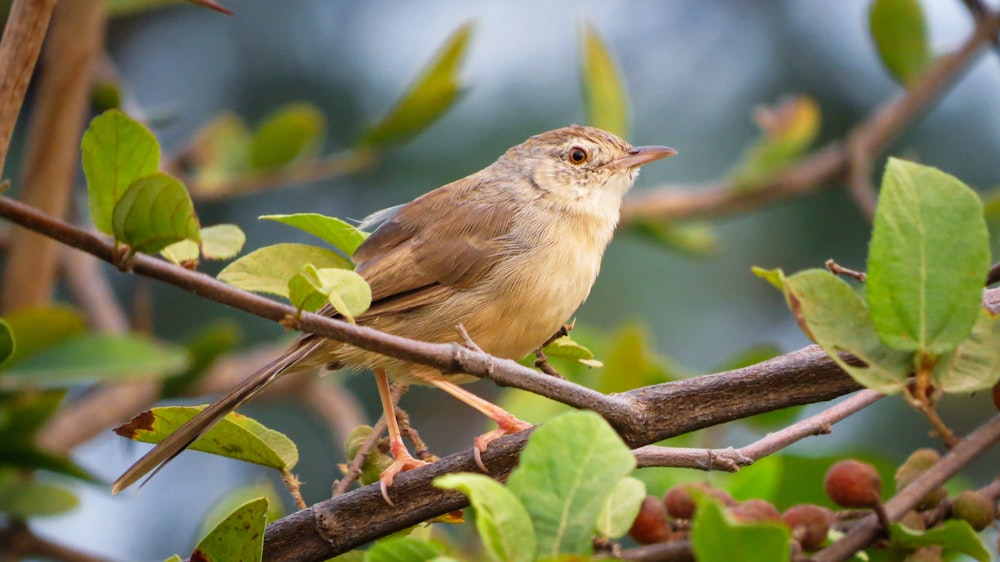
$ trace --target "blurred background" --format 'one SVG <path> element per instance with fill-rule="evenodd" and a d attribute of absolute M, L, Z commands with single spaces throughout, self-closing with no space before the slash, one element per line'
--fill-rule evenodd
<path fill-rule="evenodd" d="M 235 223 L 247 233 L 246 251 L 277 242 L 311 242 L 306 235 L 281 225 L 256 220 L 259 215 L 310 212 L 357 219 L 480 169 L 532 134 L 585 120 L 580 71 L 580 37 L 583 24 L 593 24 L 616 57 L 629 94 L 631 143 L 671 145 L 680 156 L 645 168 L 634 189 L 639 192 L 670 184 L 686 190 L 725 178 L 760 133 L 752 117 L 754 108 L 793 94 L 812 96 L 821 108 L 822 124 L 816 146 L 840 137 L 881 104 L 902 92 L 880 63 L 867 28 L 868 0 L 818 3 L 792 0 L 552 1 L 463 2 L 458 0 L 390 1 L 229 0 L 232 18 L 184 4 L 116 18 L 108 26 L 108 51 L 126 87 L 127 99 L 146 114 L 168 155 L 181 149 L 199 128 L 225 110 L 255 123 L 282 104 L 305 100 L 320 107 L 328 122 L 323 152 L 350 148 L 367 126 L 384 114 L 450 34 L 467 21 L 475 25 L 461 74 L 465 93 L 454 109 L 413 140 L 384 154 L 376 166 L 365 172 L 197 205 L 202 224 Z M 626 230 L 610 245 L 597 286 L 576 317 L 583 331 L 612 333 L 631 325 L 675 371 L 697 374 L 717 371 L 743 350 L 766 344 L 786 352 L 807 345 L 777 291 L 750 273 L 753 265 L 790 271 L 821 266 L 827 258 L 863 270 L 870 226 L 840 185 L 707 223 L 715 243 L 696 256 Z M 162 559 L 195 543 L 204 512 L 239 483 L 272 480 L 267 470 L 208 455 L 188 452 L 142 489 L 112 498 L 103 487 L 81 487 L 82 506 L 70 514 L 38 521 L 38 532 L 121 561 Z M 986 193 L 1000 182 L 1000 58 L 987 51 L 943 100 L 889 151 L 939 167 Z M 832 435 L 796 445 L 795 454 L 875 450 L 896 461 L 920 444 L 931 444 L 925 421 L 895 398 L 849 420 Z M 280 327 L 167 287 L 108 271 L 126 301 L 138 290 L 151 290 L 156 335 L 169 340 L 184 339 L 212 319 L 228 316 L 240 324 L 247 348 L 284 337 Z M 322 422 L 293 403 L 254 404 L 242 410 L 295 439 L 304 457 L 297 469 L 307 503 L 327 498 L 343 448 Z M 401 401 L 434 451 L 443 456 L 469 446 L 486 421 L 454 422 L 469 415 L 467 408 L 436 392 L 416 388 Z M 76 450 L 75 459 L 109 482 L 147 448 L 108 433 Z M 973 20 L 958 0 L 923 0 L 935 53 L 955 49 L 970 32 Z M 943 416 L 961 432 L 989 414 L 988 398 L 945 400 Z M 379 416 L 375 387 L 369 375 L 333 375 L 359 396 L 370 424 Z M 714 432 L 713 444 L 741 446 L 753 438 L 753 428 Z M 493 383 L 479 382 L 469 388 L 495 397 Z M 215 274 L 220 266 L 209 264 L 202 269 Z"/>

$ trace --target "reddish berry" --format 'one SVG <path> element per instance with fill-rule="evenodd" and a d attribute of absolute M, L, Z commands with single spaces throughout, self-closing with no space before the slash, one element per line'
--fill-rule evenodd
<path fill-rule="evenodd" d="M 738 521 L 748 523 L 764 521 L 779 521 L 781 517 L 780 512 L 771 503 L 761 499 L 751 499 L 729 508 L 729 513 Z"/>
<path fill-rule="evenodd" d="M 692 519 L 696 508 L 696 503 L 689 490 L 691 485 L 682 485 L 670 487 L 665 494 L 663 500 L 667 511 L 670 516 L 677 519 Z"/>
<path fill-rule="evenodd" d="M 638 514 L 629 532 L 629 536 L 640 544 L 652 544 L 669 540 L 670 532 L 666 507 L 660 499 L 653 496 L 647 496 L 642 503 Z"/>
<path fill-rule="evenodd" d="M 873 507 L 879 504 L 881 500 L 882 483 L 881 478 L 872 465 L 855 460 L 844 460 L 836 463 L 828 470 L 824 482 L 824 489 L 833 502 L 842 507 L 854 508 Z"/>
<path fill-rule="evenodd" d="M 966 490 L 959 493 L 955 498 L 952 504 L 952 516 L 967 521 L 977 532 L 990 525 L 995 517 L 994 505 L 991 500 L 979 492 L 970 490 Z"/>
<path fill-rule="evenodd" d="M 830 509 L 812 504 L 798 504 L 787 509 L 780 518 L 792 532 L 793 536 L 798 542 L 802 549 L 808 552 L 819 550 L 825 541 L 831 525 L 836 521 Z"/>

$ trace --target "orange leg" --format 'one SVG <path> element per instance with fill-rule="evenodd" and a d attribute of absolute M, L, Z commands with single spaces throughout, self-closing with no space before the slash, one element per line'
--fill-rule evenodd
<path fill-rule="evenodd" d="M 403 441 L 396 417 L 389 390 L 389 382 L 384 370 L 379 369 L 374 372 L 383 409 L 383 414 L 387 422 L 390 444 L 390 455 L 394 458 L 393 463 L 380 474 L 380 485 L 382 496 L 389 505 L 393 505 L 388 494 L 388 487 L 392 485 L 395 476 L 401 472 L 422 466 L 427 463 L 412 456 Z"/>
<path fill-rule="evenodd" d="M 477 466 L 485 472 L 490 473 L 482 461 L 481 454 L 486 450 L 490 443 L 501 437 L 530 428 L 532 424 L 519 419 L 499 406 L 482 398 L 452 382 L 431 377 L 418 376 L 425 382 L 435 386 L 482 413 L 497 423 L 499 427 L 497 429 L 481 435 L 474 440 L 474 455 Z"/>

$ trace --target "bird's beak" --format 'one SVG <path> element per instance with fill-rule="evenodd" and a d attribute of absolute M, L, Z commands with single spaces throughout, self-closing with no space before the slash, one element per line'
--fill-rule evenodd
<path fill-rule="evenodd" d="M 637 167 L 658 160 L 676 155 L 677 151 L 671 148 L 662 146 L 644 146 L 642 147 L 636 147 L 629 151 L 627 156 L 611 162 L 611 166 L 619 170 Z"/>

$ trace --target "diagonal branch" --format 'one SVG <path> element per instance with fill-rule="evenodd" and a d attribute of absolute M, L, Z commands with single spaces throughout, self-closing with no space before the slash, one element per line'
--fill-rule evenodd
<path fill-rule="evenodd" d="M 902 132 L 911 125 L 957 82 L 963 73 L 993 39 L 1000 28 L 1000 16 L 994 14 L 987 18 L 979 19 L 975 30 L 957 52 L 939 57 L 917 81 L 903 93 L 882 105 L 851 132 L 845 141 L 833 143 L 814 152 L 786 170 L 777 174 L 768 182 L 753 191 L 741 191 L 726 183 L 704 186 L 694 191 L 681 191 L 678 186 L 664 186 L 643 192 L 626 199 L 622 212 L 622 225 L 647 220 L 710 217 L 726 215 L 754 208 L 773 201 L 790 198 L 820 189 L 824 184 L 841 179 L 848 172 L 853 153 L 855 160 L 862 154 L 870 162 L 879 154 Z M 858 187 L 862 197 L 869 198 L 862 187 Z"/>

